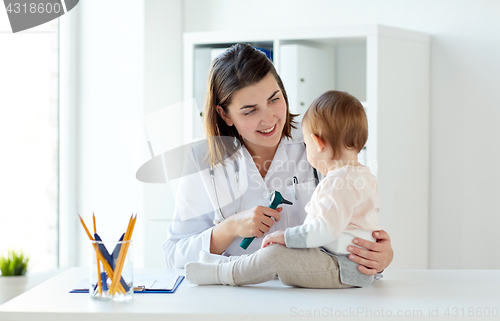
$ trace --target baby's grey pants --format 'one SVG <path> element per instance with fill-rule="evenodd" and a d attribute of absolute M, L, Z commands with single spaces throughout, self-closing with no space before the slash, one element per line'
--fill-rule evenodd
<path fill-rule="evenodd" d="M 275 279 L 277 275 L 282 283 L 286 285 L 310 288 L 326 288 L 330 289 L 339 288 L 350 288 L 354 286 L 341 283 L 337 258 L 323 252 L 318 248 L 308 248 L 294 249 L 278 244 L 272 244 L 248 256 L 242 258 L 234 262 L 233 269 L 233 277 L 236 285 L 256 284 Z"/>

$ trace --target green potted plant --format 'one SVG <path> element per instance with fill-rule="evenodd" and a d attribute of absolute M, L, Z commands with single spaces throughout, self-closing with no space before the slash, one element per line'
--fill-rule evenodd
<path fill-rule="evenodd" d="M 26 274 L 28 267 L 29 257 L 26 257 L 22 251 L 16 252 L 11 250 L 6 257 L 0 257 L 0 270 L 2 276 L 23 276 Z"/>
<path fill-rule="evenodd" d="M 28 268 L 29 257 L 25 256 L 22 251 L 11 251 L 4 257 L 0 257 L 0 270 L 1 274 L 0 279 L 0 304 L 7 301 L 24 292 L 27 284 L 27 279 L 26 275 Z"/>

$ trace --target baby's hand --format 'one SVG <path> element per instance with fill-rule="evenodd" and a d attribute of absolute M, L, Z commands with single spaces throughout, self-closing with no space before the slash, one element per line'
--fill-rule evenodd
<path fill-rule="evenodd" d="M 286 245 L 284 235 L 285 231 L 276 231 L 264 237 L 261 248 L 263 248 L 271 244 L 275 244 L 275 243 L 284 245 L 285 247 Z"/>

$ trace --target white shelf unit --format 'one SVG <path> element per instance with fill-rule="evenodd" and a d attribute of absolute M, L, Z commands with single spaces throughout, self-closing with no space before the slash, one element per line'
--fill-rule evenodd
<path fill-rule="evenodd" d="M 378 178 L 382 209 L 379 219 L 380 225 L 390 234 L 395 255 L 391 268 L 428 268 L 429 196 L 429 58 L 430 36 L 422 33 L 379 25 L 350 25 L 330 27 L 256 31 L 245 33 L 221 32 L 197 32 L 184 34 L 184 95 L 186 100 L 195 97 L 195 83 L 206 83 L 210 59 L 205 59 L 206 67 L 195 66 L 195 55 L 200 48 L 223 48 L 239 42 L 245 42 L 257 46 L 264 46 L 273 50 L 273 62 L 284 83 L 292 108 L 307 108 L 314 97 L 329 88 L 347 91 L 361 100 L 366 109 L 369 125 L 369 138 L 364 152 L 367 164 Z M 303 60 L 290 57 L 290 50 L 300 52 L 294 46 L 324 50 L 327 60 L 322 69 L 306 75 L 305 81 L 314 81 L 317 74 L 319 79 L 326 79 L 327 86 L 309 86 L 321 91 L 302 93 L 300 71 L 318 67 Z M 184 135 L 186 143 L 201 136 L 199 125 L 199 110 L 185 110 Z M 204 95 L 198 90 L 198 98 L 201 110 Z M 290 64 L 293 59 L 306 67 Z M 288 51 L 286 57 L 281 54 Z"/>

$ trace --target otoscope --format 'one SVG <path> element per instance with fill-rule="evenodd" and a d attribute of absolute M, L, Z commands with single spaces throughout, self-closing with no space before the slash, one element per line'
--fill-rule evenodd
<path fill-rule="evenodd" d="M 276 191 L 275 191 L 271 194 L 270 199 L 270 203 L 269 208 L 276 210 L 277 206 L 281 205 L 279 204 L 284 204 L 293 205 L 293 203 L 283 198 L 280 192 Z M 255 237 L 249 237 L 251 238 L 246 238 L 240 243 L 240 247 L 246 250 L 250 244 L 251 244 Z"/>

